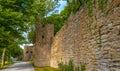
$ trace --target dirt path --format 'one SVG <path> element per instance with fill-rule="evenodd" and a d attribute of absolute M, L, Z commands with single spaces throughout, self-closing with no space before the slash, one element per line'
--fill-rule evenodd
<path fill-rule="evenodd" d="M 1 70 L 0 71 L 35 71 L 32 65 L 33 64 L 31 64 L 28 62 L 24 62 L 16 61 L 14 65 L 13 63 L 13 65 L 8 67 L 8 68 Z"/>

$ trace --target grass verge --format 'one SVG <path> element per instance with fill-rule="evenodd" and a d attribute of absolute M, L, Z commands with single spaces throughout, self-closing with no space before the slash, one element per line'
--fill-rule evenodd
<path fill-rule="evenodd" d="M 0 69 L 2 69 L 6 68 L 14 63 L 8 62 L 6 61 L 4 66 L 2 68 L 1 65 L 1 61 L 0 64 Z"/>
<path fill-rule="evenodd" d="M 56 68 L 55 68 L 47 66 L 43 67 L 39 67 L 35 66 L 33 61 L 28 61 L 26 62 L 30 62 L 33 66 L 35 70 L 36 71 L 60 71 Z"/>
<path fill-rule="evenodd" d="M 59 70 L 55 68 L 49 67 L 45 66 L 47 67 L 35 67 L 35 71 L 59 71 Z"/>

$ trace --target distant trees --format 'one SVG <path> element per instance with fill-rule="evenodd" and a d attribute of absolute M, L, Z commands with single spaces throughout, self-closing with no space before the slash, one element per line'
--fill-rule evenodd
<path fill-rule="evenodd" d="M 52 24 L 54 24 L 55 28 L 55 35 L 57 33 L 64 24 L 65 22 L 73 11 L 74 14 L 77 10 L 78 12 L 79 6 L 78 5 L 80 4 L 75 4 L 72 2 L 73 3 L 68 3 L 64 9 L 64 10 L 61 11 L 60 14 L 53 14 L 47 17 L 46 18 L 46 22 Z"/>

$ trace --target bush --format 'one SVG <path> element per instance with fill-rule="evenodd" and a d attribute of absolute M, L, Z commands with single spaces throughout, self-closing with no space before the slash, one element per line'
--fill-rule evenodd
<path fill-rule="evenodd" d="M 73 60 L 69 60 L 69 62 L 68 63 L 64 63 L 62 62 L 58 64 L 59 68 L 60 71 L 85 71 L 86 67 L 85 69 L 85 64 L 82 62 L 80 62 L 80 66 L 78 66 L 76 67 L 73 62 Z"/>

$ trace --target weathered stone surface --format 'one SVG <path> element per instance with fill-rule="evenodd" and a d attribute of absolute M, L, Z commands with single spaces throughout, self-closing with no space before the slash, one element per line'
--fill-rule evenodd
<path fill-rule="evenodd" d="M 34 46 L 24 46 L 24 54 L 23 52 L 24 55 L 23 60 L 32 60 L 33 58 L 33 50 Z"/>
<path fill-rule="evenodd" d="M 50 62 L 51 52 L 51 46 L 54 35 L 54 26 L 52 24 L 48 24 L 44 27 L 41 26 L 41 24 L 37 24 L 36 27 L 36 41 L 34 45 L 34 59 L 33 57 L 35 66 L 50 66 Z"/>
<path fill-rule="evenodd" d="M 119 71 L 120 69 L 120 64 L 116 62 L 116 63 L 112 60 L 118 61 L 115 59 L 119 59 L 118 62 L 120 62 L 120 47 L 119 49 L 120 43 L 120 6 L 116 7 L 114 7 L 111 12 L 108 13 L 108 15 L 105 15 L 98 10 L 96 8 L 94 14 L 96 16 L 97 20 L 93 17 L 93 20 L 89 19 L 88 15 L 87 14 L 87 9 L 80 8 L 82 9 L 74 15 L 70 15 L 72 16 L 68 19 L 67 24 L 65 24 L 62 28 L 56 35 L 54 38 L 52 45 L 51 52 L 51 66 L 53 67 L 57 67 L 57 66 L 60 61 L 67 62 L 70 60 L 68 59 L 73 59 L 75 64 L 75 65 L 79 65 L 79 64 L 81 61 L 85 63 L 86 65 L 87 70 L 85 71 L 111 71 L 115 70 L 115 69 Z"/>

